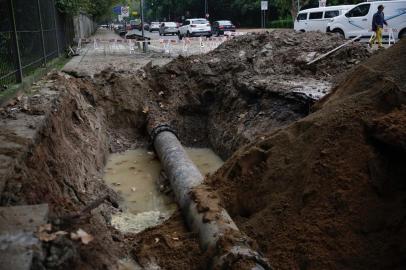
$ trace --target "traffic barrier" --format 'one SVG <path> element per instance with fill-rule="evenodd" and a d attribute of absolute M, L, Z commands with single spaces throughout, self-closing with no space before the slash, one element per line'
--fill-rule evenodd
<path fill-rule="evenodd" d="M 222 37 L 186 37 L 181 40 L 175 39 L 168 39 L 146 40 L 123 39 L 119 38 L 115 39 L 101 39 L 97 38 L 89 39 L 79 39 L 78 44 L 78 50 L 82 49 L 83 44 L 92 44 L 94 50 L 101 50 L 105 52 L 113 52 L 119 50 L 123 50 L 129 52 L 129 54 L 134 54 L 136 46 L 140 49 L 144 43 L 148 43 L 150 48 L 156 51 L 160 51 L 166 54 L 173 55 L 181 54 L 185 56 L 192 54 L 203 54 L 215 49 L 222 44 L 222 43 L 239 35 L 239 34 L 228 33 L 228 34 Z"/>
<path fill-rule="evenodd" d="M 387 34 L 388 36 L 388 44 L 390 47 L 392 43 L 395 44 L 396 42 L 394 35 L 393 29 L 391 28 L 384 28 L 383 30 L 383 34 Z M 372 39 L 376 37 L 376 35 L 375 31 L 374 31 L 371 36 L 369 40 L 369 44 L 372 40 Z"/>

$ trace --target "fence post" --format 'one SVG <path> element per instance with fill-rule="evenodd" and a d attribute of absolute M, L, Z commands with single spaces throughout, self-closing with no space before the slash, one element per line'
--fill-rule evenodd
<path fill-rule="evenodd" d="M 15 71 L 16 79 L 17 83 L 21 83 L 22 81 L 23 76 L 21 60 L 19 45 L 17 31 L 15 16 L 13 2 L 13 0 L 9 0 L 12 23 L 13 29 L 12 28 L 13 36 L 12 42 L 13 44 L 14 50 L 16 54 L 16 73 Z"/>
<path fill-rule="evenodd" d="M 40 23 L 41 36 L 42 42 L 43 56 L 44 62 L 44 66 L 46 66 L 46 53 L 45 44 L 43 28 L 42 19 L 41 8 L 40 4 L 40 0 L 37 0 L 38 10 L 39 19 Z"/>
<path fill-rule="evenodd" d="M 54 19 L 54 23 L 55 33 L 57 49 L 58 56 L 60 56 L 60 48 L 58 34 L 57 17 L 56 7 L 55 4 L 55 0 L 52 0 L 53 9 Z"/>

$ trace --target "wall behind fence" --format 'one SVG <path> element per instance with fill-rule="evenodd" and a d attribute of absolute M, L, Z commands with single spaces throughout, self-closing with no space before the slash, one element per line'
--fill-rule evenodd
<path fill-rule="evenodd" d="M 88 16 L 86 14 L 80 13 L 80 14 L 74 17 L 75 35 L 75 40 L 79 40 L 81 38 L 86 38 L 93 34 L 96 31 L 97 27 L 96 23 Z"/>
<path fill-rule="evenodd" d="M 0 0 L 0 85 L 3 85 L 21 82 L 23 77 L 29 75 L 37 68 L 41 66 L 45 66 L 47 62 L 58 56 L 72 43 L 74 35 L 73 23 L 72 18 L 59 12 L 55 7 L 54 0 Z"/>

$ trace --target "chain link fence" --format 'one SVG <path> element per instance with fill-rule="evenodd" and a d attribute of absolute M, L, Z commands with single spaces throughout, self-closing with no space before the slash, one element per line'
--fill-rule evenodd
<path fill-rule="evenodd" d="M 74 39 L 74 30 L 72 18 L 59 12 L 55 7 L 54 0 L 0 0 L 0 85 L 12 84 L 21 82 L 24 76 L 28 76 L 37 68 L 41 66 L 45 66 L 47 62 L 60 55 Z"/>

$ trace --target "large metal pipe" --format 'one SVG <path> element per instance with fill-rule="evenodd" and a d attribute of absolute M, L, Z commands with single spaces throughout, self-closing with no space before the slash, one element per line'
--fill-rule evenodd
<path fill-rule="evenodd" d="M 213 257 L 212 266 L 213 269 L 233 269 L 233 265 L 238 265 L 239 269 L 270 269 L 269 263 L 257 252 L 251 249 L 248 243 L 250 242 L 248 237 L 241 233 L 225 209 L 221 207 L 218 203 L 213 207 L 213 202 L 204 202 L 196 200 L 194 188 L 202 186 L 204 178 L 198 169 L 190 159 L 182 146 L 175 133 L 169 126 L 162 125 L 155 128 L 151 131 L 151 135 L 154 147 L 165 171 L 169 178 L 173 191 L 187 223 L 191 229 L 199 234 L 200 245 L 203 250 L 212 253 Z M 205 216 L 205 211 L 211 210 L 209 208 L 214 208 L 216 213 L 215 218 L 208 220 Z M 209 195 L 205 198 L 213 197 Z"/>

